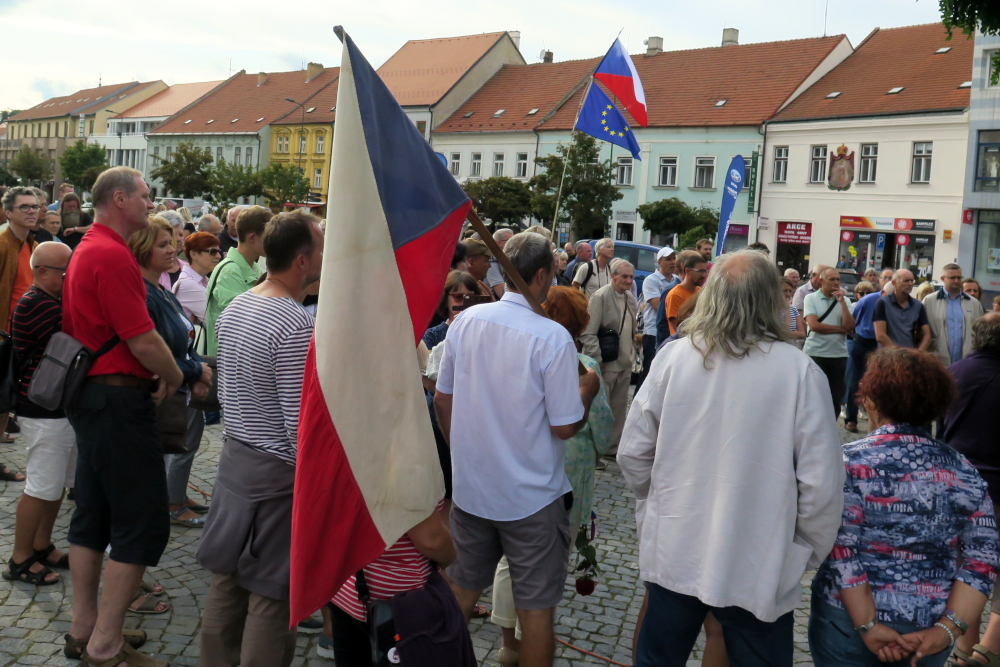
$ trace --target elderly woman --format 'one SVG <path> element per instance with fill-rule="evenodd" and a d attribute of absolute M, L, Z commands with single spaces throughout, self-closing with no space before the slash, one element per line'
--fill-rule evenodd
<path fill-rule="evenodd" d="M 207 291 L 208 277 L 221 259 L 221 252 L 218 238 L 207 232 L 195 232 L 187 237 L 184 242 L 184 250 L 190 262 L 181 266 L 181 273 L 171 289 L 183 309 L 185 317 L 195 325 L 204 325 L 207 300 Z"/>
<path fill-rule="evenodd" d="M 570 543 L 575 543 L 578 532 L 585 529 L 590 518 L 594 492 L 595 463 L 598 457 L 606 453 L 611 443 L 611 434 L 614 422 L 602 381 L 602 386 L 590 409 L 587 424 L 575 435 L 566 441 L 565 470 L 573 490 L 573 506 L 570 513 Z M 503 666 L 517 664 L 520 635 L 507 562 L 504 557 L 498 566 L 494 581 L 492 622 L 502 627 L 503 642 L 497 659 Z M 571 287 L 559 286 L 550 289 L 543 307 L 552 319 L 567 329 L 580 349 L 580 337 L 589 321 L 588 302 L 583 293 Z M 577 357 L 588 370 L 593 370 L 600 376 L 600 367 L 598 361 L 580 352 Z"/>
<path fill-rule="evenodd" d="M 882 348 L 870 354 L 858 394 L 874 428 L 867 437 L 843 446 L 846 471 L 844 516 L 834 547 L 813 581 L 809 641 L 816 667 L 864 666 L 915 658 L 922 667 L 943 666 L 954 643 L 981 614 L 996 578 L 998 541 L 992 504 L 984 481 L 967 459 L 919 426 L 944 415 L 955 393 L 953 379 L 932 354 L 908 348 Z"/>
<path fill-rule="evenodd" d="M 149 227 L 132 235 L 127 242 L 140 267 L 147 288 L 147 307 L 156 329 L 163 339 L 184 375 L 184 384 L 178 391 L 186 395 L 190 392 L 199 397 L 206 397 L 212 381 L 212 371 L 200 358 L 194 349 L 194 326 L 184 314 L 180 304 L 172 293 L 161 285 L 160 276 L 176 267 L 176 250 L 173 229 L 162 216 L 151 217 Z M 187 499 L 186 491 L 194 456 L 198 451 L 204 428 L 204 417 L 201 411 L 187 408 L 187 451 L 183 454 L 165 454 L 165 461 L 171 522 L 188 527 L 200 527 L 204 525 L 204 514 L 209 508 Z"/>
<path fill-rule="evenodd" d="M 612 455 L 617 451 L 628 407 L 628 394 L 633 363 L 636 355 L 634 341 L 637 334 L 636 314 L 637 302 L 631 292 L 634 276 L 634 266 L 626 260 L 616 260 L 611 265 L 611 282 L 594 292 L 589 304 L 589 323 L 580 336 L 583 353 L 599 362 L 614 419 L 611 450 L 607 454 Z M 613 347 L 614 336 L 611 332 L 617 333 L 617 356 L 604 356 L 609 352 L 607 342 L 611 342 Z M 605 341 L 603 356 L 601 338 Z"/>
<path fill-rule="evenodd" d="M 160 279 L 160 283 L 166 290 L 171 290 L 172 286 L 180 276 L 181 268 L 188 263 L 179 257 L 183 249 L 183 230 L 185 222 L 184 218 L 175 210 L 169 210 L 158 214 L 172 228 L 176 254 L 174 267 L 170 270 L 163 273 Z"/>
<path fill-rule="evenodd" d="M 556 250 L 553 253 L 556 260 L 555 264 L 556 274 L 555 280 L 557 285 L 568 287 L 572 285 L 572 281 L 568 277 L 564 275 L 569 259 L 568 254 L 562 250 Z"/>
<path fill-rule="evenodd" d="M 787 317 L 790 333 L 789 343 L 797 345 L 796 341 L 801 341 L 805 339 L 806 335 L 806 330 L 805 323 L 798 309 L 791 305 L 792 298 L 796 287 L 790 278 L 781 278 L 781 284 L 782 292 L 789 307 Z"/>
<path fill-rule="evenodd" d="M 82 202 L 77 194 L 71 192 L 65 194 L 60 202 L 59 213 L 61 224 L 61 240 L 72 248 L 75 248 L 94 222 L 91 216 L 81 210 Z"/>

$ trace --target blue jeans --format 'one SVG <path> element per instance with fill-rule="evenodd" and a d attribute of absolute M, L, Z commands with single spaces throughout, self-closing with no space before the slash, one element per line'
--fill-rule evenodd
<path fill-rule="evenodd" d="M 865 374 L 868 354 L 877 349 L 878 345 L 875 339 L 869 339 L 856 335 L 850 351 L 848 373 L 850 377 L 848 388 L 846 406 L 846 422 L 857 423 L 859 408 L 856 397 L 860 381 Z"/>
<path fill-rule="evenodd" d="M 793 615 L 791 611 L 771 623 L 762 622 L 744 609 L 734 607 L 718 608 L 707 605 L 695 597 L 678 594 L 650 582 L 648 586 L 649 603 L 639 637 L 635 667 L 682 667 L 686 664 L 705 618 L 710 610 L 721 624 L 728 656 L 733 667 L 791 667 L 793 656 Z"/>
<path fill-rule="evenodd" d="M 901 661 L 889 663 L 881 663 L 877 656 L 869 650 L 858 633 L 854 630 L 854 626 L 847 611 L 834 607 L 823 600 L 813 592 L 808 632 L 810 649 L 815 667 L 909 667 L 911 658 L 907 658 Z M 948 648 L 936 654 L 925 657 L 919 661 L 918 667 L 943 667 L 950 653 Z M 884 623 L 901 634 L 906 634 L 921 629 L 912 624 L 902 623 Z"/>

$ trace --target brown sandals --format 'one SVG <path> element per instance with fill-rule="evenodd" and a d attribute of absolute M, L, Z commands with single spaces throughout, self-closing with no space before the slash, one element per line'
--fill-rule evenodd
<path fill-rule="evenodd" d="M 74 638 L 68 633 L 64 636 L 65 642 L 63 653 L 67 658 L 75 660 L 80 660 L 87 646 L 88 640 L 79 640 Z M 144 645 L 147 639 L 145 631 L 141 630 L 137 630 L 123 629 L 122 633 L 126 644 L 136 649 Z"/>
<path fill-rule="evenodd" d="M 117 655 L 108 660 L 100 661 L 93 659 L 84 651 L 81 657 L 82 663 L 91 667 L 116 667 L 122 663 L 131 667 L 169 667 L 169 663 L 151 656 L 140 653 L 130 646 L 129 643 L 125 643 Z"/>

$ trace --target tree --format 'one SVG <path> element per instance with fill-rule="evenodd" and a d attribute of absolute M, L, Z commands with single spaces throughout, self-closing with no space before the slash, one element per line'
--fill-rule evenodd
<path fill-rule="evenodd" d="M 1000 4 L 995 0 L 938 0 L 943 22 L 951 40 L 953 29 L 960 29 L 969 39 L 973 38 L 977 29 L 985 35 L 1000 35 Z M 996 85 L 1000 80 L 1000 52 L 994 52 L 993 59 L 991 85 Z"/>
<path fill-rule="evenodd" d="M 12 174 L 4 167 L 0 165 L 0 186 L 13 186 L 17 184 L 17 178 Z"/>
<path fill-rule="evenodd" d="M 674 197 L 640 205 L 637 209 L 643 220 L 645 228 L 655 235 L 679 234 L 678 247 L 682 248 L 692 246 L 701 238 L 713 238 L 718 232 L 720 211 L 706 206 L 693 208 L 678 198 Z"/>
<path fill-rule="evenodd" d="M 299 202 L 306 198 L 310 190 L 309 184 L 303 174 L 302 169 L 293 164 L 273 163 L 259 172 L 263 195 L 267 198 L 270 208 L 276 212 L 281 212 L 286 202 Z"/>
<path fill-rule="evenodd" d="M 260 174 L 250 165 L 244 166 L 222 160 L 210 170 L 209 189 L 216 213 L 220 213 L 238 203 L 239 198 L 263 195 Z"/>
<path fill-rule="evenodd" d="M 10 170 L 20 178 L 22 182 L 26 184 L 35 181 L 48 180 L 51 175 L 51 168 L 48 160 L 40 149 L 22 148 L 11 161 L 9 165 Z"/>
<path fill-rule="evenodd" d="M 532 215 L 548 226 L 553 220 L 560 181 L 565 165 L 566 169 L 559 206 L 559 222 L 570 222 L 577 238 L 600 238 L 606 235 L 612 202 L 622 198 L 622 194 L 611 182 L 613 171 L 610 160 L 600 161 L 601 144 L 593 137 L 577 132 L 570 146 L 559 144 L 554 155 L 536 158 L 535 162 L 543 167 L 542 172 L 530 179 Z"/>
<path fill-rule="evenodd" d="M 466 182 L 462 187 L 472 201 L 477 212 L 481 217 L 490 219 L 494 224 L 503 223 L 514 226 L 518 225 L 521 220 L 531 214 L 531 192 L 523 182 L 507 177 L 492 177 L 477 181 Z"/>
<path fill-rule="evenodd" d="M 5 122 L 8 118 L 17 114 L 21 112 L 21 110 L 8 108 L 4 109 L 0 109 L 0 122 Z"/>
<path fill-rule="evenodd" d="M 200 198 L 210 190 L 210 175 L 212 160 L 210 150 L 196 148 L 193 142 L 181 142 L 168 161 L 155 156 L 149 156 L 160 162 L 159 166 L 152 170 L 151 176 L 162 181 L 167 192 L 183 198 Z"/>
<path fill-rule="evenodd" d="M 60 159 L 60 164 L 62 168 L 62 173 L 66 181 L 79 187 L 84 191 L 90 191 L 98 175 L 107 168 L 106 151 L 104 147 L 98 144 L 90 144 L 80 141 L 68 147 Z"/>

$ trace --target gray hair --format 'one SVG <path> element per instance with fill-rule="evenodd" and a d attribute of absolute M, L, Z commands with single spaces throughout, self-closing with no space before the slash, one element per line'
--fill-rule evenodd
<path fill-rule="evenodd" d="M 20 196 L 28 196 L 36 198 L 36 204 L 37 202 L 37 196 L 33 188 L 25 186 L 16 186 L 8 189 L 2 199 L 2 205 L 5 210 L 13 210 L 16 199 Z"/>
<path fill-rule="evenodd" d="M 616 258 L 612 260 L 609 266 L 612 274 L 616 275 L 620 274 L 622 270 L 626 268 L 630 268 L 634 270 L 634 266 L 628 261 L 621 258 Z"/>
<path fill-rule="evenodd" d="M 798 277 L 800 275 L 798 271 L 796 269 L 792 268 L 788 268 L 783 273 L 784 277 L 788 277 L 794 274 Z"/>
<path fill-rule="evenodd" d="M 597 252 L 600 252 L 607 243 L 613 243 L 613 240 L 610 238 L 604 238 L 597 241 L 594 247 Z"/>
<path fill-rule="evenodd" d="M 736 359 L 743 358 L 763 342 L 785 342 L 790 337 L 783 317 L 788 308 L 780 288 L 780 276 L 774 264 L 759 251 L 744 249 L 734 253 L 722 255 L 714 265 L 692 315 L 682 323 L 682 331 L 690 337 L 693 344 L 702 354 L 707 369 L 710 356 L 720 354 Z"/>
<path fill-rule="evenodd" d="M 963 271 L 960 265 L 956 263 L 949 263 L 943 266 L 942 271 L 956 270 Z"/>
<path fill-rule="evenodd" d="M 167 210 L 161 212 L 157 215 L 166 221 L 173 229 L 182 229 L 184 225 L 185 221 L 182 215 L 175 210 Z"/>
<path fill-rule="evenodd" d="M 502 228 L 497 230 L 493 233 L 493 237 L 495 241 L 500 242 L 506 238 L 510 238 L 514 233 L 511 229 L 507 228 Z"/>
<path fill-rule="evenodd" d="M 130 197 L 138 188 L 136 179 L 142 179 L 142 173 L 129 167 L 119 166 L 107 169 L 100 174 L 91 190 L 92 194 L 92 202 L 95 209 L 100 210 L 109 204 L 115 192 L 122 191 L 125 195 Z"/>
<path fill-rule="evenodd" d="M 589 246 L 589 242 L 585 240 L 581 240 L 576 243 L 574 247 L 577 252 L 582 248 L 580 247 L 587 245 Z"/>
<path fill-rule="evenodd" d="M 44 202 L 43 206 L 49 204 L 48 198 L 48 194 L 44 191 L 39 188 L 35 187 L 31 187 L 31 189 L 34 193 L 39 202 Z"/>
<path fill-rule="evenodd" d="M 554 255 L 562 260 L 568 261 L 568 255 L 565 251 L 561 250 L 552 251 Z"/>
<path fill-rule="evenodd" d="M 551 241 L 552 235 L 551 231 L 545 227 L 541 225 L 534 225 L 525 230 L 525 231 L 538 234 L 546 238 L 546 240 Z"/>
<path fill-rule="evenodd" d="M 198 231 L 202 231 L 207 232 L 210 230 L 213 220 L 221 224 L 217 216 L 207 213 L 201 216 L 198 223 Z"/>
<path fill-rule="evenodd" d="M 816 264 L 812 270 L 811 275 L 821 275 L 825 269 L 832 268 L 827 265 L 823 264 Z"/>
<path fill-rule="evenodd" d="M 996 352 L 1000 352 L 1000 315 L 993 313 L 988 313 L 973 323 L 972 332 L 972 338 L 973 348 L 977 350 L 988 350 Z"/>
<path fill-rule="evenodd" d="M 528 283 L 532 281 L 539 269 L 551 270 L 554 264 L 554 257 L 550 248 L 548 239 L 542 235 L 531 232 L 522 232 L 513 236 L 505 245 L 504 250 L 518 274 Z M 517 290 L 517 286 L 509 276 L 504 272 L 505 283 L 509 289 Z"/>

